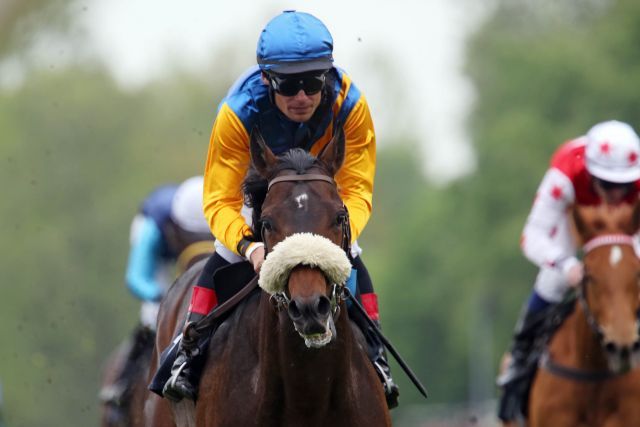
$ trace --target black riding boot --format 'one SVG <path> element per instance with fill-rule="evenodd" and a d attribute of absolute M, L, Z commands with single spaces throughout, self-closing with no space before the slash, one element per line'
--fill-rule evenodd
<path fill-rule="evenodd" d="M 371 359 L 378 375 L 382 382 L 384 390 L 388 408 L 392 409 L 398 406 L 399 389 L 392 377 L 387 359 L 387 355 L 383 344 L 375 333 L 372 333 L 372 339 L 367 338 L 367 342 L 369 342 L 371 347 L 370 352 L 373 356 Z M 374 321 L 379 330 L 381 329 L 378 321 Z"/>
<path fill-rule="evenodd" d="M 503 391 L 498 406 L 498 417 L 505 422 L 514 420 L 523 413 L 522 408 L 523 401 L 527 395 L 531 380 L 536 369 L 539 356 L 538 352 L 533 352 L 536 341 L 540 336 L 547 317 L 553 307 L 552 305 L 533 313 L 526 306 L 522 311 L 514 332 L 513 342 L 510 351 L 511 359 L 507 368 L 497 379 L 497 384 Z"/>
<path fill-rule="evenodd" d="M 209 335 L 200 333 L 195 328 L 196 321 L 188 321 L 185 327 L 176 358 L 171 369 L 171 376 L 163 388 L 163 396 L 171 400 L 178 402 L 185 398 L 195 401 L 197 398 L 198 377 L 203 360 L 204 349 L 202 343 Z M 191 313 L 190 317 L 195 316 Z"/>
<path fill-rule="evenodd" d="M 146 355 L 151 355 L 155 339 L 155 332 L 146 326 L 139 325 L 135 329 L 130 339 L 130 345 L 125 363 L 120 372 L 116 381 L 111 385 L 101 390 L 100 397 L 104 402 L 118 407 L 127 407 L 129 398 L 134 381 L 140 371 L 142 359 Z"/>
<path fill-rule="evenodd" d="M 377 333 L 364 318 L 364 314 L 353 308 L 349 310 L 349 316 L 361 330 L 367 343 L 367 353 L 382 383 L 388 407 L 390 409 L 397 407 L 398 403 L 399 389 L 391 376 L 390 370 L 384 346 Z M 379 330 L 381 329 L 379 321 L 373 320 Z"/>

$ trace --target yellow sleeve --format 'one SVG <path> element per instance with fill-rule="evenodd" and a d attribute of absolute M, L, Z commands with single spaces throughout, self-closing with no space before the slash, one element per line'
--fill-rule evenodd
<path fill-rule="evenodd" d="M 203 210 L 214 236 L 230 250 L 237 254 L 237 246 L 241 239 L 252 234 L 251 230 L 240 212 L 244 201 L 241 186 L 242 182 L 250 165 L 249 136 L 241 121 L 225 102 L 221 107 L 212 129 L 204 177 Z"/>
<path fill-rule="evenodd" d="M 352 240 L 357 239 L 367 223 L 371 214 L 373 189 L 376 161 L 376 142 L 374 128 L 369 108 L 364 95 L 362 95 L 347 118 L 344 127 L 346 141 L 345 160 L 343 165 L 337 173 L 336 178 L 340 194 L 349 212 L 351 228 Z"/>

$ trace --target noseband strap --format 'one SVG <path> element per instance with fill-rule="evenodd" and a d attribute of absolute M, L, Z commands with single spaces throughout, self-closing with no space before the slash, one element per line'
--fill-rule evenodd
<path fill-rule="evenodd" d="M 621 244 L 634 246 L 634 241 L 632 237 L 628 235 L 624 234 L 606 234 L 594 238 L 588 241 L 583 247 L 583 253 L 586 254 L 594 249 L 598 247 L 610 245 L 614 245 Z"/>
<path fill-rule="evenodd" d="M 275 184 L 281 182 L 287 182 L 310 181 L 324 181 L 329 183 L 333 185 L 336 185 L 335 181 L 330 177 L 325 175 L 319 174 L 302 174 L 300 175 L 286 175 L 277 177 L 269 181 L 267 192 Z"/>

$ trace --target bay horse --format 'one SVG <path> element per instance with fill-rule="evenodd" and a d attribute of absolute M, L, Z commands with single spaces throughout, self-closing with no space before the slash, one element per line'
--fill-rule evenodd
<path fill-rule="evenodd" d="M 574 211 L 574 220 L 577 231 L 583 242 L 585 278 L 577 290 L 577 301 L 574 309 L 551 339 L 532 384 L 530 393 L 528 426 L 533 427 L 607 427 L 640 426 L 640 370 L 638 366 L 640 345 L 638 327 L 640 262 L 634 248 L 632 237 L 638 230 L 639 223 L 638 206 L 623 205 L 615 208 L 607 206 L 581 208 Z"/>
<path fill-rule="evenodd" d="M 135 370 L 129 373 L 129 389 L 124 393 L 122 402 L 113 402 L 102 398 L 100 410 L 101 415 L 100 422 L 100 427 L 144 427 L 144 407 L 148 393 L 147 384 L 153 357 L 154 332 L 148 328 L 138 326 L 133 337 L 123 341 L 112 351 L 103 367 L 102 390 L 106 390 L 115 386 L 120 379 L 131 351 L 137 351 Z M 186 270 L 200 261 L 204 262 L 213 252 L 213 240 L 195 240 L 174 246 L 181 247 L 181 251 L 176 260 L 176 273 L 179 277 Z M 185 289 L 181 291 L 186 294 L 189 289 Z M 132 350 L 132 346 L 139 347 Z"/>
<path fill-rule="evenodd" d="M 350 243 L 348 216 L 334 179 L 345 158 L 345 133 L 340 128 L 316 158 L 301 149 L 291 150 L 278 157 L 273 154 L 257 131 L 252 132 L 250 141 L 251 161 L 254 171 L 245 180 L 243 188 L 253 209 L 254 234 L 262 237 L 267 254 L 260 277 L 263 290 L 250 296 L 219 326 L 211 339 L 192 418 L 181 413 L 177 405 L 173 404 L 173 419 L 166 400 L 153 395 L 147 402 L 148 425 L 154 426 L 195 425 L 202 427 L 241 426 L 281 427 L 286 426 L 390 426 L 391 422 L 382 385 L 366 353 L 366 343 L 360 331 L 349 319 L 340 289 L 344 276 L 337 279 L 331 270 L 334 265 L 325 259 L 341 253 L 344 261 L 349 262 L 346 253 Z M 169 345 L 182 326 L 176 319 L 183 319 L 186 301 L 173 301 L 170 292 L 160 308 L 156 354 Z M 192 269 L 173 286 L 191 289 L 200 272 Z M 316 238 L 330 242 L 320 244 Z M 181 306 L 180 315 L 174 310 Z"/>

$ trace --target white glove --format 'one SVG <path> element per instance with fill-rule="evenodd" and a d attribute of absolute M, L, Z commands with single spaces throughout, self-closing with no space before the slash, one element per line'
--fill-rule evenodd
<path fill-rule="evenodd" d="M 584 267 L 583 263 L 574 257 L 570 257 L 565 260 L 560 264 L 560 268 L 564 277 L 570 287 L 575 287 L 580 284 L 583 279 L 584 275 Z"/>

